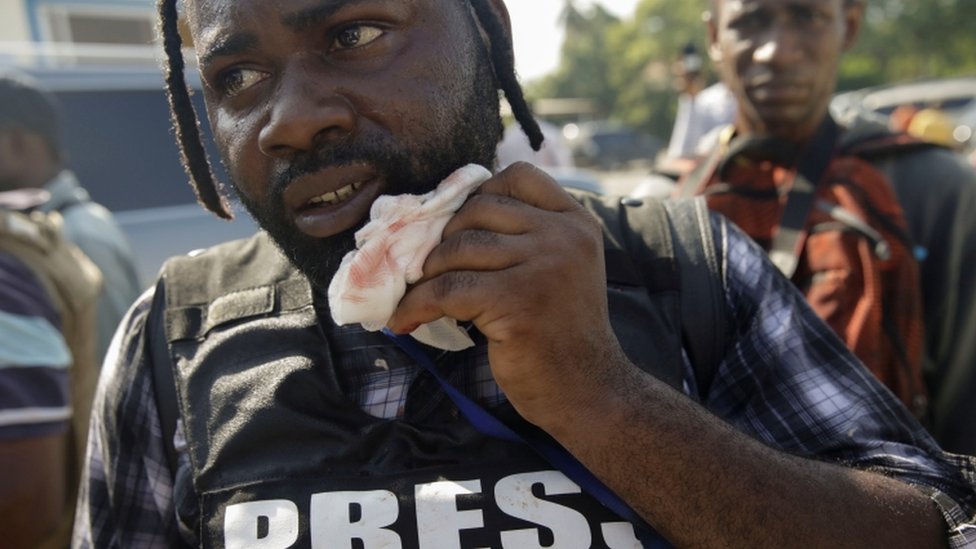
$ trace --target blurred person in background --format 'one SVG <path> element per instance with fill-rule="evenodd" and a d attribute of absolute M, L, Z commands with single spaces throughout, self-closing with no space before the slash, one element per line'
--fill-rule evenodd
<path fill-rule="evenodd" d="M 92 199 L 71 171 L 65 168 L 66 152 L 60 146 L 60 106 L 55 97 L 29 76 L 15 71 L 1 71 L 0 76 L 0 191 L 20 189 L 42 189 L 49 197 L 37 208 L 46 212 L 58 212 L 63 218 L 64 234 L 84 252 L 101 271 L 106 283 L 98 304 L 96 357 L 100 360 L 104 356 L 112 336 L 122 317 L 142 290 L 130 246 L 125 236 L 109 211 Z M 110 151 L 106 151 L 106 161 L 110 161 Z"/>
<path fill-rule="evenodd" d="M 30 548 L 59 549 L 68 547 L 80 473 L 86 447 L 88 421 L 97 374 L 94 331 L 95 305 L 101 282 L 100 273 L 87 257 L 63 238 L 59 214 L 26 213 L 46 198 L 38 191 L 0 192 L 0 471 L 0 545 L 8 549 Z"/>
<path fill-rule="evenodd" d="M 724 81 L 735 95 L 739 113 L 709 157 L 683 179 L 678 195 L 707 194 L 710 207 L 724 213 L 743 228 L 770 253 L 783 236 L 816 234 L 811 221 L 821 208 L 811 208 L 803 230 L 781 229 L 802 162 L 827 151 L 827 171 L 812 184 L 819 194 L 827 184 L 839 183 L 863 195 L 863 182 L 829 163 L 844 159 L 842 166 L 858 166 L 859 174 L 880 173 L 883 186 L 875 189 L 892 197 L 907 233 L 896 238 L 912 246 L 907 253 L 918 260 L 915 286 L 921 285 L 918 317 L 924 332 L 893 334 L 890 324 L 878 327 L 885 334 L 876 338 L 844 338 L 870 368 L 880 355 L 914 355 L 910 348 L 918 339 L 919 355 L 906 357 L 912 373 L 921 371 L 925 386 L 906 381 L 912 394 L 902 399 L 921 416 L 925 416 L 936 439 L 951 452 L 976 453 L 976 288 L 976 173 L 958 155 L 863 119 L 838 128 L 829 112 L 841 56 L 856 42 L 867 0 L 712 0 L 712 11 L 707 20 L 710 56 Z M 818 287 L 836 286 L 832 303 L 855 303 L 867 294 L 848 295 L 868 288 L 835 281 L 842 272 L 822 272 L 811 266 L 828 258 L 827 253 L 814 253 L 805 243 L 794 280 L 816 304 Z M 891 286 L 883 291 L 906 299 L 915 295 L 911 288 Z M 831 323 L 843 337 L 865 313 L 857 313 L 848 324 Z M 820 309 L 821 315 L 830 322 L 833 311 Z M 903 233 L 900 227 L 890 227 L 892 234 Z M 903 370 L 905 362 L 892 367 Z"/>
<path fill-rule="evenodd" d="M 954 132 L 956 125 L 950 117 L 937 107 L 929 107 L 917 111 L 911 118 L 905 130 L 909 134 L 923 141 L 945 147 L 958 152 L 961 148 L 961 144 L 955 137 Z"/>
<path fill-rule="evenodd" d="M 897 107 L 893 110 L 889 117 L 888 125 L 891 130 L 895 132 L 907 132 L 913 117 L 919 112 L 919 108 L 913 104 L 904 104 Z"/>
<path fill-rule="evenodd" d="M 628 195 L 635 198 L 665 198 L 674 192 L 674 181 L 693 168 L 698 159 L 713 147 L 718 138 L 718 131 L 734 121 L 736 105 L 734 97 L 722 81 L 718 81 L 706 87 L 706 77 L 703 58 L 693 42 L 689 42 L 683 48 L 672 69 L 674 76 L 673 85 L 678 94 L 677 108 L 668 146 L 656 162 L 652 170 Z"/>
<path fill-rule="evenodd" d="M 675 86 L 679 94 L 676 116 L 667 151 L 667 160 L 672 161 L 698 156 L 703 146 L 708 146 L 701 141 L 716 128 L 730 124 L 735 118 L 735 98 L 723 82 L 719 81 L 707 87 L 702 57 L 693 43 L 688 43 L 683 49 L 680 58 L 675 64 Z"/>

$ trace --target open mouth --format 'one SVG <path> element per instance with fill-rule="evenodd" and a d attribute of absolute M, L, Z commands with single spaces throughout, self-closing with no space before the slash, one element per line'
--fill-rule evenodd
<path fill-rule="evenodd" d="M 305 206 L 304 210 L 325 206 L 330 206 L 337 205 L 347 200 L 351 197 L 360 189 L 365 185 L 365 181 L 358 181 L 331 192 L 330 192 L 311 198 Z"/>
<path fill-rule="evenodd" d="M 285 192 L 284 200 L 286 206 L 292 213 L 297 229 L 314 238 L 326 238 L 355 226 L 368 216 L 373 202 L 380 194 L 385 186 L 384 181 L 373 169 L 358 166 L 327 169 L 297 180 Z"/>

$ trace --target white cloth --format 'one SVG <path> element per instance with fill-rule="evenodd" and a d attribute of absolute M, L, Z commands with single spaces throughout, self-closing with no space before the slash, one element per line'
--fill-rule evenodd
<path fill-rule="evenodd" d="M 483 167 L 471 164 L 460 169 L 446 179 L 433 191 L 424 195 L 381 196 L 372 205 L 369 223 L 355 234 L 357 249 L 345 256 L 328 289 L 328 296 L 333 320 L 339 325 L 359 323 L 368 331 L 378 331 L 384 328 L 404 294 L 407 286 L 421 278 L 423 265 L 428 255 L 440 242 L 444 227 L 475 189 L 493 175 Z M 455 351 L 474 346 L 471 338 L 453 319 L 443 318 L 410 334 L 423 343 L 445 350 Z"/>

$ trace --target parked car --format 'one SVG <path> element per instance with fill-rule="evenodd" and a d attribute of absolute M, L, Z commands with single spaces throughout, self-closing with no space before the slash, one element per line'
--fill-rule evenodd
<path fill-rule="evenodd" d="M 928 79 L 888 84 L 840 93 L 834 99 L 834 106 L 857 108 L 887 116 L 899 106 L 910 104 L 919 108 L 937 107 L 949 114 L 956 114 L 971 104 L 976 96 L 976 75 L 950 78 Z"/>
<path fill-rule="evenodd" d="M 886 123 L 890 115 L 901 106 L 913 106 L 919 109 L 934 107 L 938 109 L 957 124 L 952 133 L 958 148 L 968 149 L 975 145 L 972 138 L 976 132 L 976 76 L 957 77 L 921 80 L 895 83 L 839 93 L 833 99 L 831 107 L 838 119 L 845 120 L 855 115 L 871 118 Z"/>
<path fill-rule="evenodd" d="M 966 152 L 971 152 L 976 150 L 976 101 L 971 101 L 966 107 L 953 114 L 957 125 L 953 132 L 954 137 L 960 144 L 962 150 Z"/>
<path fill-rule="evenodd" d="M 628 127 L 608 122 L 590 122 L 568 127 L 566 133 L 567 140 L 572 150 L 575 163 L 579 166 L 606 170 L 624 168 L 636 161 L 650 162 L 656 156 L 662 145 L 660 139 L 640 133 Z"/>

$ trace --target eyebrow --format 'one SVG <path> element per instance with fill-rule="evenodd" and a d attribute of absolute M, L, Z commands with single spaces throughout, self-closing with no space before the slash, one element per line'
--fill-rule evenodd
<path fill-rule="evenodd" d="M 299 32 L 307 29 L 330 17 L 347 6 L 364 3 L 371 0 L 324 0 L 318 4 L 295 12 L 282 15 L 281 23 L 285 26 Z M 258 44 L 258 39 L 254 34 L 243 32 L 230 35 L 215 41 L 200 57 L 199 62 L 201 66 L 205 66 L 217 58 L 225 56 L 231 56 L 256 49 Z"/>
<path fill-rule="evenodd" d="M 247 33 L 238 33 L 219 39 L 212 45 L 208 47 L 204 53 L 200 56 L 199 63 L 201 66 L 205 66 L 212 62 L 214 59 L 225 56 L 230 56 L 253 50 L 257 47 L 258 40 L 253 34 Z"/>
<path fill-rule="evenodd" d="M 325 0 L 319 4 L 299 11 L 294 13 L 285 14 L 281 19 L 282 24 L 296 31 L 302 31 L 314 26 L 324 20 L 330 17 L 340 10 L 350 5 L 365 3 L 370 0 Z"/>

